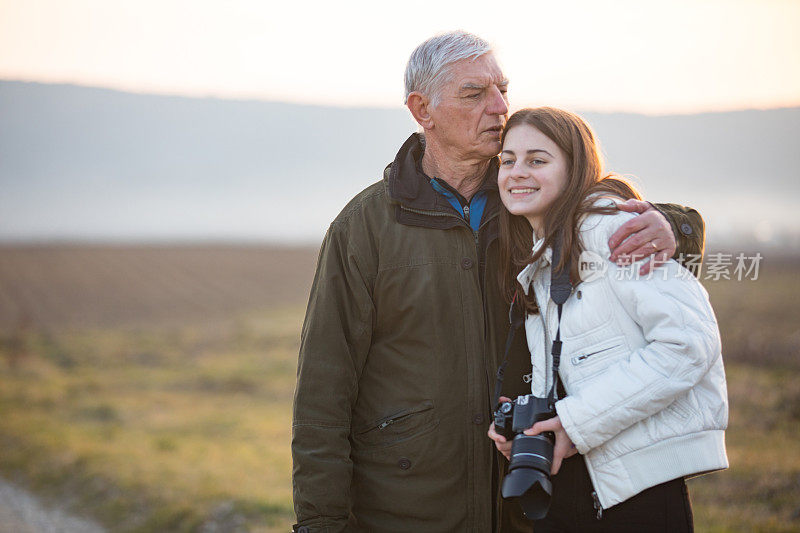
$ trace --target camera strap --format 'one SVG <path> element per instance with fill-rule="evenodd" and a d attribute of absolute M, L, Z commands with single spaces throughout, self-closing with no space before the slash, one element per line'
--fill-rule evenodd
<path fill-rule="evenodd" d="M 558 305 L 558 322 L 556 334 L 551 353 L 553 357 L 553 383 L 548 396 L 548 403 L 552 406 L 555 402 L 555 396 L 562 343 L 560 339 L 560 324 L 563 305 L 571 294 L 572 288 L 569 276 L 569 262 L 565 264 L 564 268 L 556 272 L 555 267 L 558 263 L 560 258 L 560 238 L 556 238 L 556 242 L 553 248 L 550 290 L 551 299 Z M 510 326 L 504 350 L 504 358 L 497 371 L 494 395 L 494 406 L 498 405 L 501 394 L 505 368 L 508 362 L 508 356 L 516 330 L 525 322 L 525 316 L 517 302 L 519 291 L 517 290 L 512 299 L 509 310 L 509 322 Z"/>
<path fill-rule="evenodd" d="M 557 237 L 553 250 L 551 268 L 550 297 L 557 306 L 558 314 L 558 318 L 556 336 L 553 342 L 551 352 L 553 363 L 553 372 L 552 385 L 548 395 L 548 403 L 551 407 L 554 406 L 558 379 L 558 373 L 562 348 L 562 342 L 560 338 L 560 325 L 563 305 L 567 300 L 572 291 L 572 287 L 569 275 L 569 261 L 567 261 L 563 267 L 557 271 L 556 268 L 560 260 L 561 254 L 561 240 Z"/>
<path fill-rule="evenodd" d="M 502 391 L 502 386 L 505 368 L 508 362 L 508 356 L 516 330 L 524 323 L 525 317 L 516 302 L 519 292 L 517 289 L 512 299 L 509 310 L 509 321 L 510 327 L 505 346 L 504 354 L 504 358 L 497 371 L 493 407 L 499 405 L 499 401 Z"/>

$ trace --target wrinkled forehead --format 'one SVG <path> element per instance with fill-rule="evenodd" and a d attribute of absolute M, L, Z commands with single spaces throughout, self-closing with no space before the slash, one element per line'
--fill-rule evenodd
<path fill-rule="evenodd" d="M 504 86 L 508 84 L 508 80 L 503 73 L 493 54 L 491 52 L 473 59 L 463 59 L 455 62 L 450 65 L 449 79 L 447 86 L 449 90 L 458 91 L 464 88 L 481 87 L 493 85 Z"/>

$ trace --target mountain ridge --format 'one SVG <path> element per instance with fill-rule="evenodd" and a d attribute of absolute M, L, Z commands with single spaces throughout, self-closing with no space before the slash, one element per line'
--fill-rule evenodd
<path fill-rule="evenodd" d="M 223 240 L 319 241 L 328 223 L 355 193 L 378 180 L 400 145 L 416 128 L 405 108 L 344 108 L 266 101 L 142 94 L 95 87 L 0 80 L 0 179 L 4 192 L 0 201 L 0 240 L 62 239 Z M 798 188 L 800 153 L 794 147 L 800 135 L 800 108 L 656 116 L 627 113 L 580 112 L 596 130 L 610 170 L 636 176 L 648 199 L 693 205 L 707 218 L 709 238 L 731 239 L 746 233 L 764 243 L 800 231 L 800 225 L 792 212 Z"/>

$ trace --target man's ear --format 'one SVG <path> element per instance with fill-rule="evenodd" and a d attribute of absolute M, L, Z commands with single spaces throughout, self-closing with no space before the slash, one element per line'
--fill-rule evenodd
<path fill-rule="evenodd" d="M 430 112 L 430 99 L 426 96 L 416 91 L 409 94 L 407 100 L 406 105 L 417 123 L 425 130 L 429 130 L 433 128 L 434 122 Z"/>

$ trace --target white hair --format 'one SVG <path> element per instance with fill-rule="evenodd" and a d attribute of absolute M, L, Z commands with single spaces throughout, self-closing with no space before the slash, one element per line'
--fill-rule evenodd
<path fill-rule="evenodd" d="M 450 65 L 462 59 L 474 59 L 492 51 L 491 47 L 488 42 L 473 34 L 460 30 L 437 35 L 420 44 L 412 53 L 407 64 L 405 72 L 405 90 L 404 103 L 407 103 L 409 94 L 416 91 L 431 97 L 431 104 L 435 107 L 439 103 L 442 88 L 450 78 Z"/>

